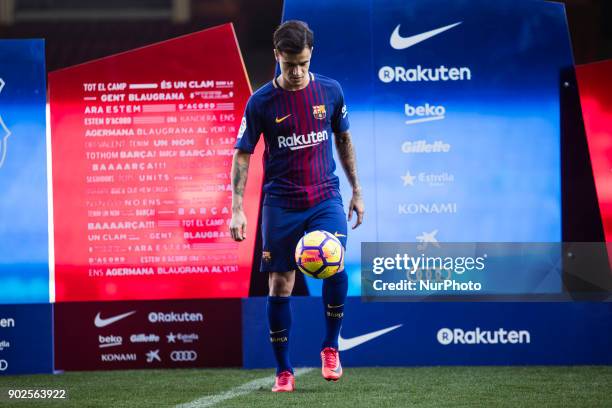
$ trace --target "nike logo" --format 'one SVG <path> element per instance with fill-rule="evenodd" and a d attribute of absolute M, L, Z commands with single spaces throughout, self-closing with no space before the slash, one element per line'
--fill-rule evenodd
<path fill-rule="evenodd" d="M 339 339 L 339 351 L 345 351 L 351 349 L 385 334 L 398 328 L 402 326 L 402 323 L 397 325 L 393 326 L 383 329 L 347 339 L 343 338 L 340 334 Z"/>
<path fill-rule="evenodd" d="M 126 313 L 108 318 L 103 318 L 101 317 L 101 313 L 99 312 L 95 317 L 94 323 L 96 327 L 101 328 L 105 327 L 125 318 L 135 313 L 136 313 L 136 311 L 133 311 Z"/>
<path fill-rule="evenodd" d="M 270 334 L 275 334 L 280 333 L 287 330 L 288 329 L 281 329 L 283 330 L 275 331 L 269 331 Z"/>
<path fill-rule="evenodd" d="M 287 115 L 279 119 L 277 116 L 275 119 L 275 121 L 277 124 L 282 122 L 286 119 L 292 115 L 290 114 Z"/>
<path fill-rule="evenodd" d="M 338 308 L 344 306 L 344 304 L 336 305 L 327 304 L 327 307 L 331 309 L 336 308 Z"/>
<path fill-rule="evenodd" d="M 346 237 L 346 236 L 345 234 L 341 234 L 337 232 L 336 233 L 335 231 L 334 236 L 339 237 Z"/>
<path fill-rule="evenodd" d="M 452 28 L 462 23 L 463 22 L 458 22 L 453 24 L 429 31 L 419 34 L 408 37 L 402 37 L 399 33 L 400 25 L 398 24 L 392 34 L 390 39 L 390 43 L 391 47 L 398 50 L 402 50 L 408 48 L 428 39 Z"/>

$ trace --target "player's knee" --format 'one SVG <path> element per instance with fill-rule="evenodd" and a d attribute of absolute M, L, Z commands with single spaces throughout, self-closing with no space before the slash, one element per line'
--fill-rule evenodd
<path fill-rule="evenodd" d="M 290 296 L 293 288 L 293 280 L 290 276 L 286 276 L 279 274 L 271 274 L 269 281 L 269 292 L 270 296 Z"/>

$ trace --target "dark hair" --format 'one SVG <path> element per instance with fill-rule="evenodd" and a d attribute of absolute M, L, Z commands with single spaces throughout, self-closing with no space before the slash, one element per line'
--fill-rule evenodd
<path fill-rule="evenodd" d="M 297 20 L 290 20 L 280 25 L 273 34 L 273 42 L 275 49 L 281 52 L 292 54 L 300 54 L 304 48 L 312 48 L 314 37 L 313 33 L 305 22 Z"/>

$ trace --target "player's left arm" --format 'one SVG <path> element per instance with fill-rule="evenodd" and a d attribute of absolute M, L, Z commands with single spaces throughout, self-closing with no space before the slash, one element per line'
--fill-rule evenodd
<path fill-rule="evenodd" d="M 353 211 L 357 214 L 357 219 L 352 228 L 355 229 L 362 223 L 365 209 L 362 193 L 361 186 L 359 182 L 357 172 L 356 157 L 354 148 L 349 131 L 347 130 L 335 133 L 335 144 L 341 164 L 353 191 L 352 197 L 348 209 L 348 221 L 351 221 Z"/>

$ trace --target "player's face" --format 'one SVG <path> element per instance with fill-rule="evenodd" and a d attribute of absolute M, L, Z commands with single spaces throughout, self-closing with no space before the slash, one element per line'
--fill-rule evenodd
<path fill-rule="evenodd" d="M 299 89 L 305 87 L 308 82 L 309 67 L 312 54 L 312 48 L 305 48 L 298 54 L 293 54 L 281 52 L 274 50 L 276 59 L 279 64 L 283 81 L 290 89 Z"/>

